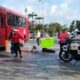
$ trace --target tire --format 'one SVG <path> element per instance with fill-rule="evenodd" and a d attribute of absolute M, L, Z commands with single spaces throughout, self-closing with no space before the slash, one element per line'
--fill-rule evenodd
<path fill-rule="evenodd" d="M 66 52 L 61 52 L 63 53 L 59 54 L 59 58 L 63 61 L 65 62 L 69 62 L 72 61 L 72 57 L 71 54 L 68 54 L 66 58 L 65 56 Z"/>

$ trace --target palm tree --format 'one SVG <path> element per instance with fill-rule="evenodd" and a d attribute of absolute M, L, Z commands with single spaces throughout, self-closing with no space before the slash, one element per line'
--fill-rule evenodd
<path fill-rule="evenodd" d="M 38 18 L 34 18 L 37 19 L 39 22 L 40 25 L 40 20 L 45 19 L 42 17 L 36 17 Z"/>
<path fill-rule="evenodd" d="M 31 16 L 32 20 L 33 22 L 34 17 L 38 15 L 33 12 L 29 14 L 28 13 L 28 18 L 30 18 Z"/>
<path fill-rule="evenodd" d="M 28 14 L 28 18 L 32 18 L 31 25 L 34 26 L 33 22 L 34 23 L 35 22 L 34 17 L 38 15 L 33 12 L 30 14 Z"/>
<path fill-rule="evenodd" d="M 30 25 L 31 28 L 31 30 L 32 32 L 35 26 L 34 25 L 34 21 L 35 23 L 34 17 L 38 15 L 33 12 L 29 14 L 28 13 L 28 18 L 32 18 L 31 23 L 31 27 Z"/>

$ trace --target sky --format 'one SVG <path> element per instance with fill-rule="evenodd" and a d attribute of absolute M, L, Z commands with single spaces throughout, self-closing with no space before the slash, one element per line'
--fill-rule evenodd
<path fill-rule="evenodd" d="M 2 6 L 15 11 L 20 13 L 24 15 L 25 15 L 25 6 L 27 9 L 27 14 L 34 12 L 35 13 L 39 15 L 37 16 L 43 16 L 44 18 L 44 22 L 45 24 L 54 22 L 58 22 L 63 25 L 65 25 L 65 24 L 69 26 L 72 21 L 75 20 L 80 20 L 80 0 L 0 0 L 0 6 Z"/>

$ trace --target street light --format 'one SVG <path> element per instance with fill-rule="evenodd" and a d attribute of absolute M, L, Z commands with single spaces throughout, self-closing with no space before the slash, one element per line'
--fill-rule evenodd
<path fill-rule="evenodd" d="M 28 0 L 25 0 L 25 16 L 27 16 L 27 8 Z"/>

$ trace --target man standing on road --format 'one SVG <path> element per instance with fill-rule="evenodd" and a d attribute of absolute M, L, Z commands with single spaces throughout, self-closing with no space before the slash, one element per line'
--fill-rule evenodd
<path fill-rule="evenodd" d="M 18 33 L 18 29 L 17 31 L 15 28 L 14 33 L 12 36 L 12 41 L 14 44 L 14 49 L 16 54 L 15 57 L 18 57 L 18 51 L 21 59 L 22 57 L 20 46 L 20 39 L 25 39 Z"/>
<path fill-rule="evenodd" d="M 63 31 L 59 32 L 58 37 L 60 46 L 60 50 L 59 54 L 61 54 L 63 50 L 63 48 L 62 48 L 66 43 L 66 42 L 69 37 L 69 35 L 67 31 L 66 32 L 66 28 L 62 28 L 62 30 Z"/>
<path fill-rule="evenodd" d="M 37 41 L 38 46 L 39 46 L 41 34 L 39 29 L 38 31 L 37 34 L 36 42 Z"/>

